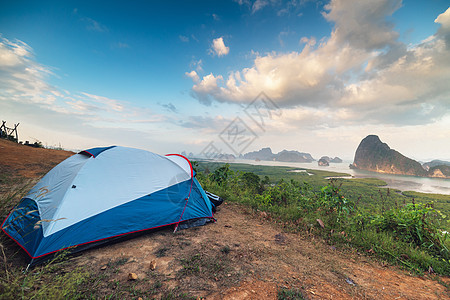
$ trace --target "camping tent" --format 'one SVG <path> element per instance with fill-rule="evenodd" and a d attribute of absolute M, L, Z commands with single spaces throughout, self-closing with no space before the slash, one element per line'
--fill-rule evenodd
<path fill-rule="evenodd" d="M 26 251 L 31 258 L 31 264 L 35 264 L 61 249 L 77 246 L 74 251 L 83 250 L 125 235 L 172 224 L 176 228 L 181 222 L 203 218 L 213 219 L 212 204 L 194 176 L 194 172 L 188 159 L 183 156 L 175 154 L 161 156 L 147 151 L 125 147 L 113 146 L 102 148 L 95 148 L 83 151 L 68 158 L 55 167 L 41 179 L 21 201 L 5 220 L 2 225 L 2 230 Z"/>

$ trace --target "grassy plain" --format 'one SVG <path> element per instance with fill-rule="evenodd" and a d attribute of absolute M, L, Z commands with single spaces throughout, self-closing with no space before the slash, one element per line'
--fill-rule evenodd
<path fill-rule="evenodd" d="M 432 203 L 434 208 L 441 212 L 446 218 L 443 224 L 450 232 L 450 195 L 422 193 L 413 191 L 406 191 L 402 192 L 398 190 L 386 188 L 386 182 L 376 178 L 356 178 L 350 179 L 338 178 L 333 180 L 335 185 L 339 185 L 343 196 L 355 202 L 362 208 L 369 211 L 382 211 L 402 204 L 414 202 L 417 203 Z M 293 180 L 302 183 L 306 183 L 311 186 L 312 190 L 318 192 L 323 186 L 327 185 L 330 181 L 329 177 L 351 176 L 349 174 L 323 170 L 303 169 L 294 167 L 276 166 L 267 166 L 237 163 L 233 163 L 229 164 L 230 171 L 249 172 L 259 175 L 262 181 L 267 175 L 271 184 L 276 184 L 282 181 L 289 181 Z M 198 171 L 208 173 L 226 164 L 219 162 L 198 162 Z"/>

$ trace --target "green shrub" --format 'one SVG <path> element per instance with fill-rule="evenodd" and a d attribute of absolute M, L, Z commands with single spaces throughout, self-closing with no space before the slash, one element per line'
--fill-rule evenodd
<path fill-rule="evenodd" d="M 345 197 L 351 189 L 347 181 L 332 180 L 322 187 L 313 186 L 306 182 L 300 183 L 294 180 L 280 180 L 275 185 L 266 177 L 263 184 L 257 174 L 230 170 L 230 165 L 219 165 L 210 175 L 198 174 L 198 178 L 204 188 L 219 195 L 227 201 L 237 202 L 250 207 L 255 210 L 266 211 L 271 217 L 299 230 L 318 228 L 312 232 L 332 242 L 343 244 L 358 248 L 419 273 L 432 270 L 438 274 L 450 275 L 450 266 L 449 253 L 450 243 L 447 232 L 443 230 L 445 223 L 445 216 L 428 204 L 405 203 L 408 198 L 403 197 L 404 204 L 399 205 L 398 196 L 395 192 L 391 194 L 389 189 L 382 191 L 375 186 L 367 190 L 370 194 L 365 196 L 352 194 L 351 198 Z M 366 183 L 355 181 L 357 190 Z M 322 223 L 319 227 L 318 218 Z M 344 183 L 345 191 L 342 187 Z"/>

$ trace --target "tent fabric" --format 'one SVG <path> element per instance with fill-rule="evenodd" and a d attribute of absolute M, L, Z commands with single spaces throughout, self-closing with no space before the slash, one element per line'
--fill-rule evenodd
<path fill-rule="evenodd" d="M 2 230 L 23 248 L 33 260 L 65 248 L 104 241 L 110 238 L 159 227 L 201 218 L 213 218 L 212 205 L 203 189 L 193 175 L 192 167 L 188 159 L 180 155 L 161 156 L 147 151 L 131 148 L 114 146 L 86 150 L 72 156 L 62 162 L 45 175 L 30 191 L 5 220 L 2 225 Z"/>

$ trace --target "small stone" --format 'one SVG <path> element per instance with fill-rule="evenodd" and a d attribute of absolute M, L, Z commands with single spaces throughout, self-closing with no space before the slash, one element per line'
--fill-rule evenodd
<path fill-rule="evenodd" d="M 228 277 L 231 277 L 231 274 L 227 274 Z"/>
<path fill-rule="evenodd" d="M 137 274 L 133 273 L 129 273 L 128 276 L 128 280 L 136 280 L 138 278 Z"/>
<path fill-rule="evenodd" d="M 101 270 L 106 270 L 107 266 L 105 265 L 101 267 Z"/>
<path fill-rule="evenodd" d="M 316 220 L 322 228 L 324 228 L 324 224 L 322 220 L 320 219 L 316 219 Z"/>
<path fill-rule="evenodd" d="M 152 260 L 150 263 L 150 268 L 151 270 L 155 270 L 156 268 L 156 260 Z"/>

